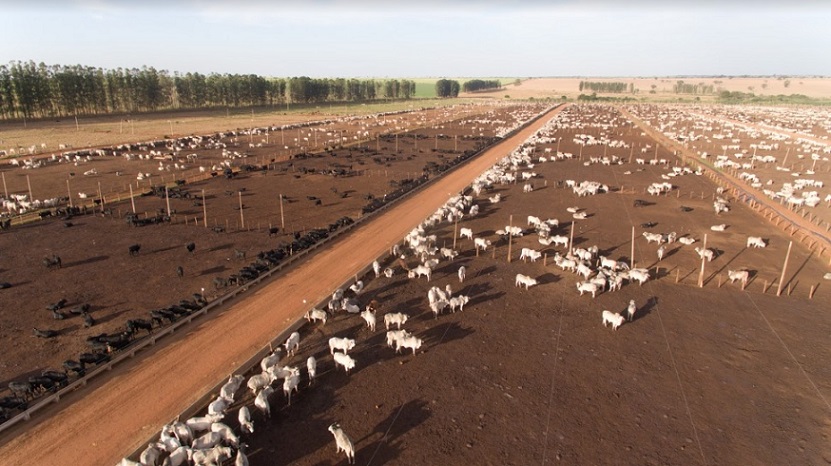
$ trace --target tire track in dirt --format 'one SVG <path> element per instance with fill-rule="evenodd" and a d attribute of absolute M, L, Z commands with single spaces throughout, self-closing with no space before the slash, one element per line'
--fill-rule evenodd
<path fill-rule="evenodd" d="M 95 381 L 80 394 L 74 394 L 56 406 L 54 410 L 12 431 L 10 435 L 18 434 L 0 447 L 0 455 L 7 464 L 47 465 L 58 462 L 66 464 L 114 464 L 123 456 L 136 449 L 174 416 L 195 402 L 241 364 L 270 342 L 274 336 L 305 313 L 308 306 L 303 300 L 318 302 L 380 255 L 444 203 L 448 197 L 463 190 L 472 180 L 519 145 L 566 106 L 560 106 L 550 111 L 525 128 L 389 210 L 295 267 L 278 280 L 257 290 L 210 320 L 188 329 L 164 346 L 138 355 L 136 362 L 115 367 L 111 376 Z"/>

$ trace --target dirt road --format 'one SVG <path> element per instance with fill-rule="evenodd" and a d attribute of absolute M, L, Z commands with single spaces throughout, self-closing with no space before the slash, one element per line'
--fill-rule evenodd
<path fill-rule="evenodd" d="M 304 314 L 308 306 L 302 301 L 317 302 L 381 254 L 446 201 L 449 196 L 462 190 L 473 179 L 515 148 L 560 110 L 554 110 L 531 125 L 384 214 L 359 228 L 346 238 L 321 251 L 274 283 L 256 291 L 227 311 L 193 328 L 162 348 L 139 355 L 134 363 L 115 368 L 111 376 L 83 390 L 75 401 L 62 401 L 50 416 L 32 420 L 27 430 L 0 447 L 0 455 L 7 464 L 50 465 L 59 462 L 65 464 L 113 464 L 158 430 L 265 345 L 286 326 Z"/>

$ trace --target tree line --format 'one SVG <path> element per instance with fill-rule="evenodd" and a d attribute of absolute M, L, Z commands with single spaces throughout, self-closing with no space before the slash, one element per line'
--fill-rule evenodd
<path fill-rule="evenodd" d="M 463 83 L 462 88 L 463 92 L 472 92 L 489 89 L 498 89 L 502 87 L 500 80 L 488 80 L 474 79 Z"/>
<path fill-rule="evenodd" d="M 596 92 L 611 93 L 623 93 L 628 91 L 630 92 L 634 92 L 634 84 L 628 84 L 624 82 L 604 82 L 582 81 L 579 82 L 579 89 L 582 93 L 584 89 Z"/>
<path fill-rule="evenodd" d="M 415 82 L 410 80 L 387 80 L 295 77 L 289 78 L 268 78 L 252 74 L 231 74 L 171 73 L 151 67 L 107 69 L 78 65 L 48 65 L 41 63 L 15 61 L 0 67 L 0 119 L 36 118 L 145 112 L 173 109 L 198 109 L 276 105 L 291 103 L 345 102 L 384 99 L 409 99 L 415 95 Z"/>
<path fill-rule="evenodd" d="M 458 81 L 445 79 L 439 79 L 435 84 L 435 89 L 437 97 L 443 98 L 450 97 L 457 97 L 459 93 L 461 87 Z"/>
<path fill-rule="evenodd" d="M 712 94 L 716 91 L 713 85 L 707 85 L 703 83 L 697 84 L 692 84 L 686 83 L 682 80 L 678 80 L 674 86 L 673 84 L 673 92 L 679 94 Z"/>

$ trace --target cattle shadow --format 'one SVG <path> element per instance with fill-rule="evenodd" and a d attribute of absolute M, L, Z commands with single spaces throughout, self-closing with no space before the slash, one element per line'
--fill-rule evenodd
<path fill-rule="evenodd" d="M 224 244 L 215 246 L 207 250 L 210 252 L 224 250 L 232 248 L 235 245 L 232 243 L 226 243 Z"/>
<path fill-rule="evenodd" d="M 203 270 L 199 272 L 197 276 L 201 276 L 220 273 L 226 270 L 230 270 L 224 265 L 220 265 L 207 269 L 203 269 Z"/>
<path fill-rule="evenodd" d="M 169 246 L 167 247 L 159 248 L 148 252 L 148 254 L 162 253 L 165 252 L 182 247 L 180 246 Z"/>
<path fill-rule="evenodd" d="M 474 278 L 478 277 L 482 275 L 487 275 L 492 273 L 496 271 L 497 267 L 495 265 L 491 265 L 482 269 L 478 270 Z"/>
<path fill-rule="evenodd" d="M 714 278 L 720 274 L 737 258 L 745 251 L 748 249 L 746 248 L 742 248 L 728 261 L 724 264 L 718 269 L 707 277 L 705 284 L 710 282 Z M 724 251 L 716 250 L 716 257 L 720 257 Z"/>
<path fill-rule="evenodd" d="M 546 273 L 541 275 L 536 278 L 539 285 L 555 283 L 559 282 L 562 278 L 559 276 L 552 273 Z"/>
<path fill-rule="evenodd" d="M 89 264 L 106 260 L 111 257 L 107 255 L 101 255 L 99 256 L 95 256 L 85 259 L 64 264 L 62 268 L 66 268 L 83 265 Z"/>
<path fill-rule="evenodd" d="M 646 303 L 642 306 L 638 306 L 636 301 L 636 310 L 634 315 L 632 321 L 633 322 L 637 321 L 647 316 L 654 310 L 658 303 L 658 296 L 653 296 L 648 298 Z"/>
<path fill-rule="evenodd" d="M 413 428 L 425 422 L 431 415 L 428 402 L 421 400 L 411 400 L 401 405 L 396 409 L 392 409 L 388 417 L 377 424 L 370 434 L 357 440 L 357 444 L 375 435 L 382 435 L 379 440 L 361 449 L 356 452 L 356 462 L 359 457 L 368 464 L 375 462 L 379 464 L 390 464 L 399 456 L 402 449 L 398 445 L 398 439 Z"/>
<path fill-rule="evenodd" d="M 113 320 L 124 314 L 132 311 L 131 309 L 127 308 L 122 310 L 114 312 L 98 318 L 93 317 L 96 321 L 96 326 Z"/>
<path fill-rule="evenodd" d="M 503 291 L 499 291 L 494 293 L 488 294 L 480 294 L 472 295 L 466 307 L 470 307 L 479 304 L 498 299 L 502 298 L 507 293 Z"/>
<path fill-rule="evenodd" d="M 794 272 L 788 280 L 783 286 L 788 287 L 791 283 L 795 279 L 812 257 L 814 253 L 812 250 L 802 263 Z M 794 282 L 793 288 L 795 288 L 798 282 Z"/>

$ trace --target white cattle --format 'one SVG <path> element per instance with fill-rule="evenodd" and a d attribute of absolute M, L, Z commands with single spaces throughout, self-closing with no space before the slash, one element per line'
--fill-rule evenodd
<path fill-rule="evenodd" d="M 333 356 L 334 356 L 334 361 L 336 366 L 340 365 L 344 367 L 344 369 L 347 373 L 355 367 L 356 362 L 353 358 L 348 355 L 344 353 L 339 352 L 335 352 Z"/>
<path fill-rule="evenodd" d="M 746 285 L 749 278 L 749 271 L 745 270 L 738 270 L 736 271 L 728 270 L 728 276 L 732 284 L 737 280 L 741 281 L 742 286 Z"/>
<path fill-rule="evenodd" d="M 336 441 L 336 453 L 343 451 L 347 458 L 349 464 L 354 464 L 355 460 L 355 449 L 352 441 L 343 431 L 338 423 L 333 423 L 327 428 L 333 435 Z"/>
<path fill-rule="evenodd" d="M 752 247 L 757 248 L 764 248 L 766 247 L 766 243 L 764 239 L 760 237 L 753 236 L 749 236 L 747 240 L 746 248 L 747 247 L 748 248 L 752 246 Z"/>
<path fill-rule="evenodd" d="M 475 239 L 474 240 L 474 245 L 476 249 L 480 249 L 484 251 L 492 244 L 489 240 L 482 238 L 477 238 Z"/>
<path fill-rule="evenodd" d="M 617 330 L 618 327 L 623 324 L 624 318 L 619 314 L 613 313 L 605 309 L 602 313 L 602 321 L 605 328 L 609 322 L 612 326 L 613 330 Z"/>
<path fill-rule="evenodd" d="M 412 349 L 414 356 L 417 350 L 421 347 L 423 342 L 420 338 L 410 335 L 396 340 L 396 354 L 403 348 L 407 348 Z"/>
<path fill-rule="evenodd" d="M 708 248 L 704 249 L 697 247 L 696 246 L 695 250 L 698 254 L 700 258 L 705 259 L 708 261 L 706 262 L 711 262 L 715 256 L 715 252 L 711 249 Z"/>
<path fill-rule="evenodd" d="M 473 234 L 472 229 L 463 227 L 459 231 L 459 237 L 462 238 L 466 238 L 472 240 L 473 238 Z"/>
<path fill-rule="evenodd" d="M 537 280 L 528 276 L 521 274 L 516 274 L 515 286 L 518 287 L 524 285 L 527 291 L 529 287 L 539 284 Z"/>
<path fill-rule="evenodd" d="M 308 310 L 304 317 L 305 317 L 307 321 L 312 322 L 322 321 L 324 326 L 327 323 L 328 315 L 326 311 L 314 308 L 316 309 Z"/>
<path fill-rule="evenodd" d="M 292 333 L 284 344 L 284 345 L 289 356 L 293 356 L 295 352 L 299 347 L 300 341 L 300 333 L 296 331 Z"/>
<path fill-rule="evenodd" d="M 458 276 L 460 283 L 463 283 L 465 279 L 466 275 L 466 270 L 465 266 L 460 266 L 458 270 Z"/>
<path fill-rule="evenodd" d="M 529 248 L 522 248 L 520 258 L 521 260 L 525 261 L 525 259 L 529 259 L 533 262 L 542 257 L 542 253 Z"/>
<path fill-rule="evenodd" d="M 354 348 L 356 344 L 355 340 L 353 339 L 335 337 L 331 337 L 328 342 L 330 350 L 330 354 L 334 354 L 335 350 L 339 350 L 345 353 Z"/>
<path fill-rule="evenodd" d="M 713 231 L 722 232 L 726 230 L 727 226 L 726 224 L 720 224 L 716 225 L 713 225 L 709 228 Z"/>
<path fill-rule="evenodd" d="M 397 329 L 400 329 L 402 325 L 406 323 L 408 319 L 408 315 L 400 312 L 395 313 L 389 313 L 384 315 L 384 321 L 386 329 L 388 330 L 392 324 L 396 325 Z"/>
<path fill-rule="evenodd" d="M 368 308 L 360 313 L 361 317 L 365 320 L 366 324 L 370 329 L 373 333 L 375 330 L 377 320 L 376 319 L 376 315 L 375 311 L 370 310 L 368 306 Z"/>
<path fill-rule="evenodd" d="M 576 285 L 581 297 L 584 292 L 591 292 L 593 299 L 600 288 L 596 283 L 590 282 L 578 282 Z"/>
<path fill-rule="evenodd" d="M 629 271 L 628 274 L 629 279 L 634 281 L 638 281 L 641 286 L 650 278 L 648 270 L 644 269 L 637 268 Z"/>
<path fill-rule="evenodd" d="M 424 265 L 419 265 L 409 271 L 408 272 L 408 278 L 415 278 L 423 276 L 426 276 L 428 282 L 430 281 L 432 274 L 432 269 Z"/>
<path fill-rule="evenodd" d="M 634 298 L 629 303 L 629 304 L 627 308 L 628 321 L 632 321 L 635 313 L 637 309 Z"/>

